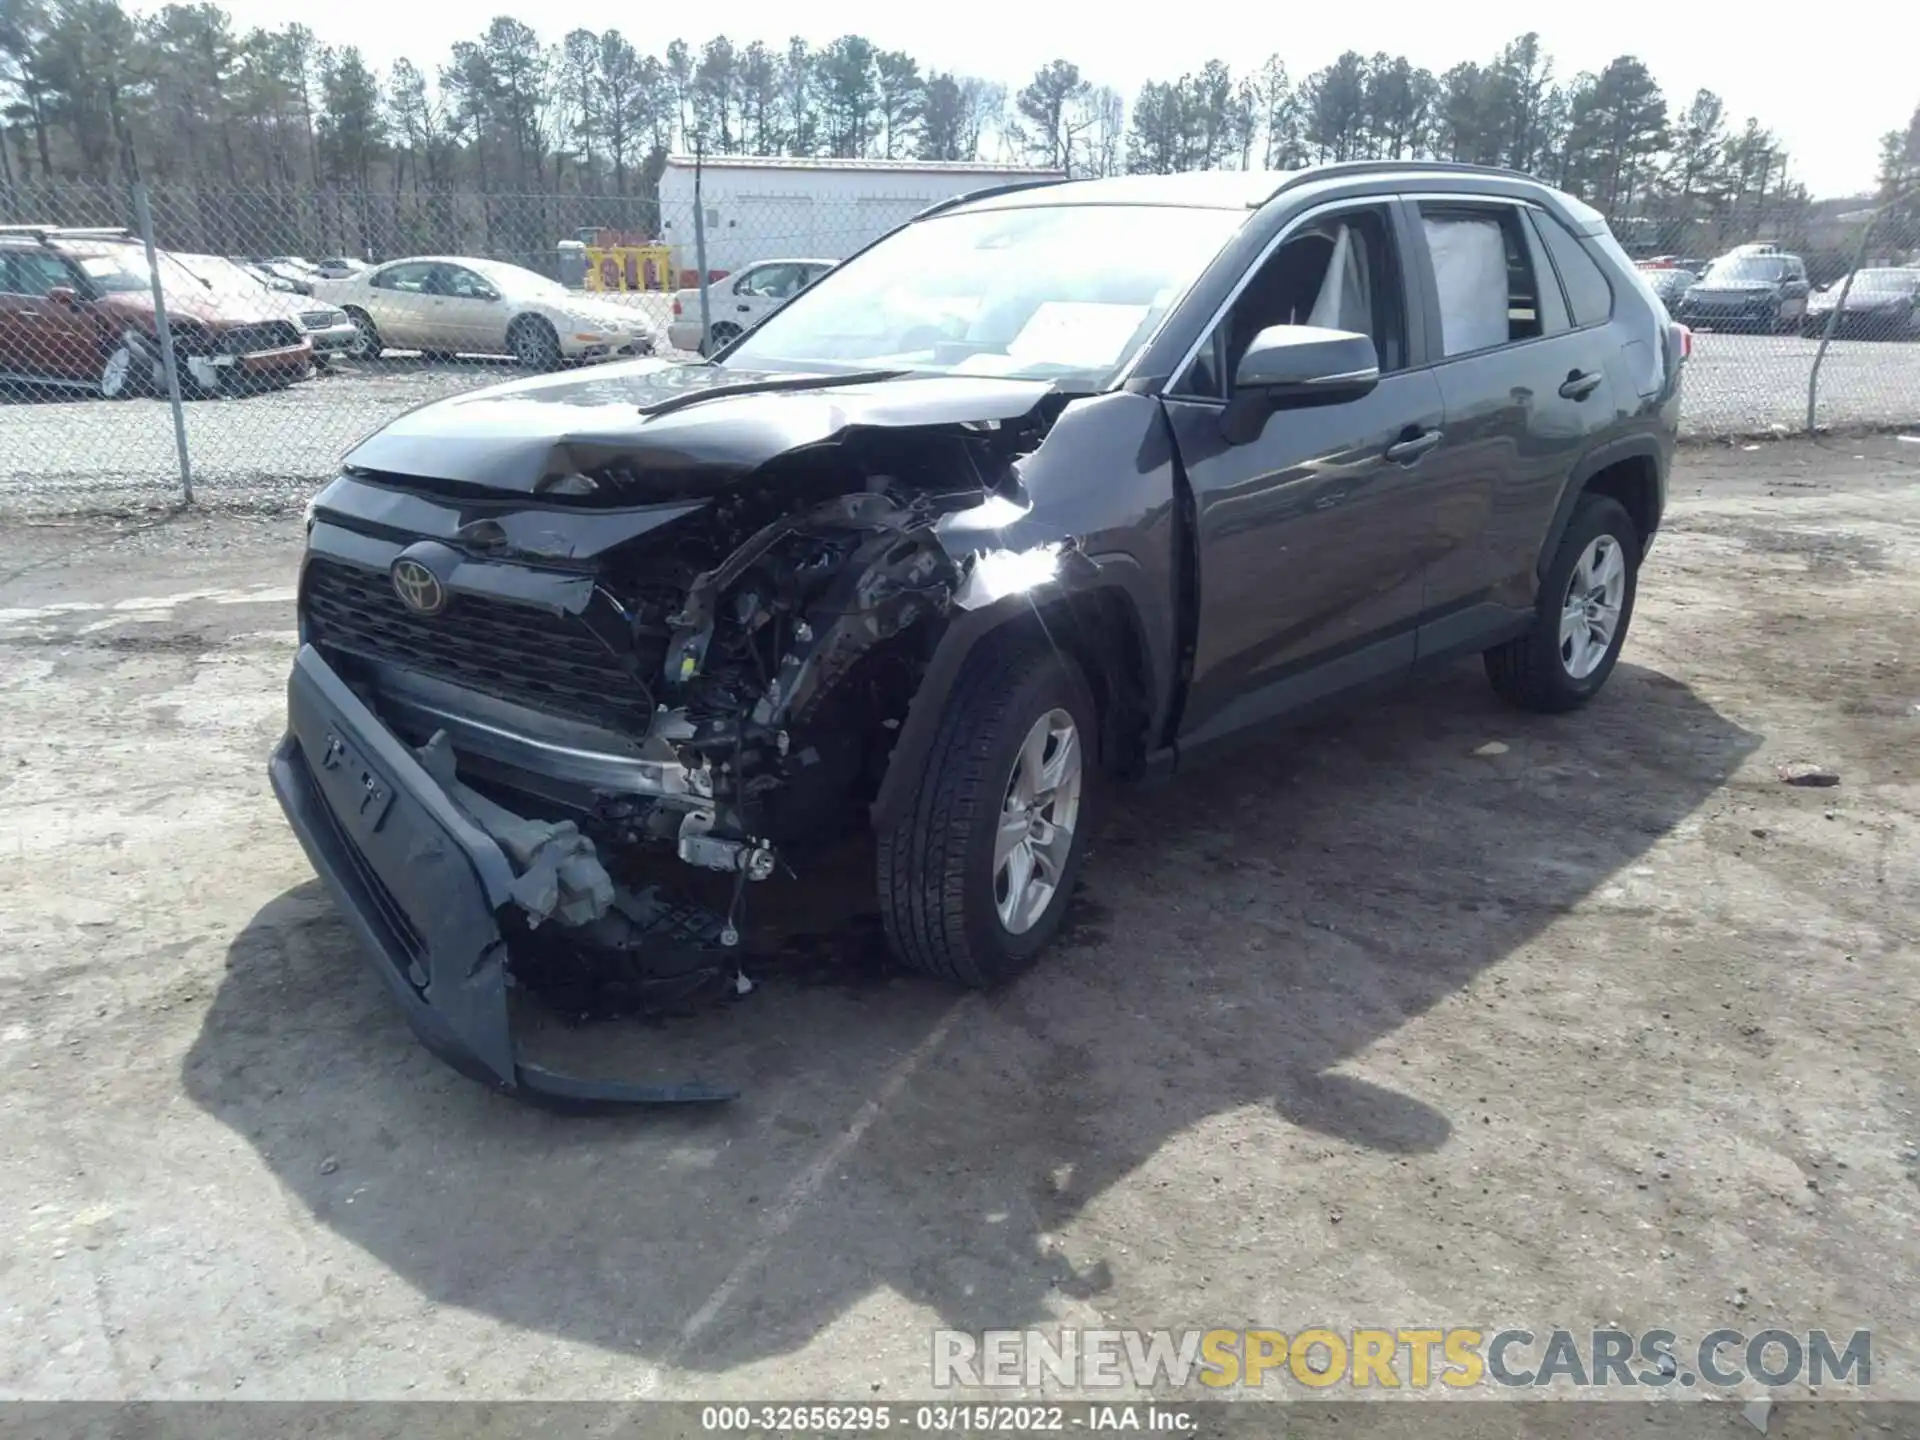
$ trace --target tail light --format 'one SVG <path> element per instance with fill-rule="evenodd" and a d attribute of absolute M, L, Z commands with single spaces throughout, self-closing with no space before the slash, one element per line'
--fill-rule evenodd
<path fill-rule="evenodd" d="M 1673 328 L 1675 332 L 1679 359 L 1684 363 L 1691 357 L 1693 346 L 1693 333 L 1689 327 L 1676 324 Z"/>
<path fill-rule="evenodd" d="M 680 302 L 676 295 L 672 302 L 672 314 L 676 317 L 682 316 L 682 308 Z"/>

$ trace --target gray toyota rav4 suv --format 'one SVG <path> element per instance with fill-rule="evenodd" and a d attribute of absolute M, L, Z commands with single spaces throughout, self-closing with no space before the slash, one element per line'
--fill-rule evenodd
<path fill-rule="evenodd" d="M 1639 569 L 1661 521 L 1687 343 L 1593 210 L 1521 175 L 1452 165 L 1370 162 L 1286 174 L 1212 173 L 1002 187 L 939 204 L 858 254 L 703 364 L 646 360 L 505 384 L 414 409 L 359 445 L 311 508 L 286 738 L 272 759 L 272 782 L 297 834 L 421 1038 L 470 1076 L 556 1102 L 721 1099 L 726 1085 L 643 1085 L 532 1066 L 515 1049 L 508 990 L 600 968 L 659 997 L 728 986 L 739 972 L 748 899 L 776 871 L 806 877 L 833 843 L 870 828 L 884 932 L 899 961 L 965 986 L 1021 971 L 1058 931 L 1108 785 L 1167 776 L 1260 729 L 1476 651 L 1500 696 L 1535 711 L 1572 711 L 1601 689 L 1626 639 Z"/>

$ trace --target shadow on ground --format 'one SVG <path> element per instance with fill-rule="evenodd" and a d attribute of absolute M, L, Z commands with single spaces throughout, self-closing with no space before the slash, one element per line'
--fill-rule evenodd
<path fill-rule="evenodd" d="M 1096 1296 L 1129 1261 L 1123 1254 L 1065 1257 L 1051 1238 L 1190 1128 L 1246 1107 L 1269 1107 L 1306 1131 L 1395 1155 L 1445 1146 L 1456 1120 L 1415 1096 L 1340 1072 L 1633 865 L 1707 798 L 1758 742 L 1677 682 L 1624 665 L 1601 700 L 1573 718 L 1521 717 L 1498 706 L 1468 669 L 1350 717 L 1262 744 L 1162 789 L 1116 801 L 1066 943 L 1014 988 L 963 1002 L 938 986 L 848 963 L 769 969 L 746 1002 L 684 1022 L 605 1022 L 564 1036 L 581 1068 L 731 1076 L 746 1096 L 723 1110 L 560 1120 L 487 1093 L 443 1069 L 414 1043 L 314 884 L 268 904 L 231 946 L 227 971 L 184 1068 L 187 1093 L 249 1143 L 314 1216 L 431 1299 L 571 1340 L 715 1371 L 799 1347 L 884 1286 L 966 1330 L 1044 1322 L 1059 1292 Z M 1279 1159 L 1247 1156 L 1248 1174 L 1284 1186 Z M 859 1140 L 834 1148 L 850 1122 Z"/>

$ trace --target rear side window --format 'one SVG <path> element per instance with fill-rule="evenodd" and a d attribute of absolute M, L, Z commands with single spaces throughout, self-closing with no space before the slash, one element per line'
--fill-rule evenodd
<path fill-rule="evenodd" d="M 1510 206 L 1479 208 L 1422 205 L 1423 230 L 1432 264 L 1441 322 L 1443 352 L 1448 358 L 1534 338 L 1548 333 L 1543 320 L 1539 279 L 1518 211 Z"/>
<path fill-rule="evenodd" d="M 1604 273 L 1575 236 L 1552 215 L 1536 212 L 1533 217 L 1563 286 L 1576 328 L 1600 324 L 1609 319 L 1612 311 L 1612 291 Z"/>

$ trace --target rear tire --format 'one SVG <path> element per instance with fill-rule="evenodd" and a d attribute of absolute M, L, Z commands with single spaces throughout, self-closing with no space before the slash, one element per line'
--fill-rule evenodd
<path fill-rule="evenodd" d="M 1042 642 L 988 641 L 964 671 L 945 707 L 923 774 L 899 823 L 879 836 L 877 875 L 883 925 L 892 950 L 904 964 L 935 977 L 976 989 L 1005 981 L 1025 969 L 1060 930 L 1085 853 L 1099 797 L 1097 709 L 1077 665 Z"/>
<path fill-rule="evenodd" d="M 740 327 L 729 322 L 720 322 L 713 325 L 708 339 L 701 352 L 703 356 L 711 356 L 732 343 L 742 332 Z"/>
<path fill-rule="evenodd" d="M 1500 697 L 1521 708 L 1544 713 L 1566 712 L 1585 704 L 1601 689 L 1614 668 L 1630 624 L 1636 592 L 1641 540 L 1631 518 L 1618 502 L 1604 495 L 1586 494 L 1579 501 L 1540 588 L 1533 625 L 1526 634 L 1483 653 L 1488 679 Z"/>
<path fill-rule="evenodd" d="M 557 333 L 549 322 L 538 316 L 523 316 L 510 327 L 508 337 L 509 348 L 516 361 L 524 367 L 542 372 L 558 369 L 562 357 Z"/>

